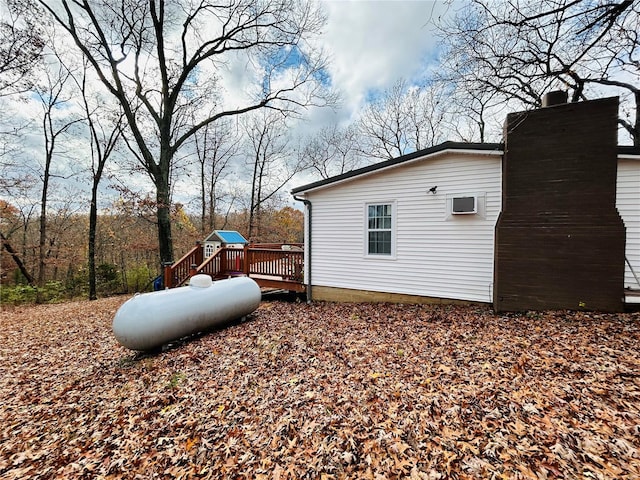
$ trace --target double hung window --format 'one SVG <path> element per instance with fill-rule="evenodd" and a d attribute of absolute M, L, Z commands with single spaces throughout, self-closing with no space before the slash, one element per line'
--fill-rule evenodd
<path fill-rule="evenodd" d="M 393 237 L 393 204 L 389 203 L 385 204 L 371 204 L 367 205 L 367 255 L 384 255 L 391 256 L 393 252 L 393 247 L 392 243 Z"/>

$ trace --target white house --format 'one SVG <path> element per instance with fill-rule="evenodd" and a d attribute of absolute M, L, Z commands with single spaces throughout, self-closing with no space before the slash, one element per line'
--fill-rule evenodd
<path fill-rule="evenodd" d="M 446 143 L 296 188 L 292 192 L 295 198 L 305 203 L 305 280 L 308 285 L 308 295 L 315 300 L 356 301 L 393 301 L 408 302 L 457 300 L 490 303 L 494 301 L 496 224 L 503 207 L 503 144 Z M 617 176 L 615 205 L 626 228 L 624 287 L 627 292 L 640 289 L 640 150 L 617 148 Z"/>

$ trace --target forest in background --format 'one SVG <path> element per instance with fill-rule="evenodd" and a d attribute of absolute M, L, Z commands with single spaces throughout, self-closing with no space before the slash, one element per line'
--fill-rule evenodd
<path fill-rule="evenodd" d="M 153 290 L 153 280 L 161 273 L 154 215 L 152 211 L 145 215 L 135 215 L 121 208 L 99 216 L 96 240 L 96 258 L 97 294 L 101 297 L 119 294 L 129 294 Z M 42 297 L 39 301 L 48 302 L 72 298 L 88 298 L 87 244 L 88 218 L 86 214 L 67 214 L 59 212 L 48 219 L 48 238 L 45 264 L 46 272 L 43 285 L 39 288 Z M 33 276 L 38 267 L 38 253 L 39 223 L 37 219 L 24 223 L 18 215 L 18 210 L 0 200 L 0 219 L 4 225 L 12 224 L 12 242 L 0 252 L 0 301 L 7 304 L 36 302 L 38 288 L 30 285 L 11 253 L 16 252 L 25 271 Z M 267 210 L 263 216 L 263 243 L 303 243 L 303 212 L 287 205 L 283 208 Z M 178 259 L 193 247 L 197 241 L 202 241 L 214 230 L 200 224 L 198 216 L 189 215 L 178 205 L 172 211 L 176 255 Z M 236 230 L 246 236 L 248 231 L 249 213 L 244 210 L 216 218 L 215 229 Z"/>

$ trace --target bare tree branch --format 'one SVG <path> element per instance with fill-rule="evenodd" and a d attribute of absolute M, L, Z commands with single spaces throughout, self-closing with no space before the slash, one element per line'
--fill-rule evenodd
<path fill-rule="evenodd" d="M 310 38 L 319 32 L 324 20 L 319 10 L 310 3 L 293 0 L 239 0 L 214 3 L 204 0 L 187 3 L 171 0 L 97 0 L 59 0 L 55 1 L 37 0 L 67 32 L 95 70 L 100 79 L 121 105 L 137 151 L 156 188 L 158 231 L 161 261 L 173 261 L 170 215 L 171 195 L 170 181 L 175 155 L 199 131 L 220 120 L 266 108 L 292 115 L 312 106 L 333 104 L 335 97 L 321 77 L 325 64 L 324 55 L 311 47 Z M 203 108 L 219 87 L 217 83 L 220 68 L 243 57 L 247 65 L 260 67 L 246 73 L 256 79 L 254 94 L 234 103 L 216 105 L 217 109 Z M 197 112 L 195 116 L 187 115 L 188 111 Z"/>
<path fill-rule="evenodd" d="M 459 11 L 454 20 L 442 26 L 442 38 L 446 45 L 444 57 L 449 76 L 462 79 L 467 88 L 481 88 L 492 92 L 509 101 L 517 101 L 522 105 L 539 106 L 543 94 L 552 89 L 562 88 L 571 91 L 570 100 L 577 101 L 604 95 L 618 94 L 623 104 L 634 101 L 640 76 L 640 43 L 638 39 L 638 24 L 640 17 L 640 4 L 629 0 L 594 2 L 567 0 L 545 0 L 538 2 L 519 0 L 504 0 L 497 2 L 482 0 L 472 0 L 468 6 Z M 640 123 L 620 122 L 635 145 L 640 146 Z"/>

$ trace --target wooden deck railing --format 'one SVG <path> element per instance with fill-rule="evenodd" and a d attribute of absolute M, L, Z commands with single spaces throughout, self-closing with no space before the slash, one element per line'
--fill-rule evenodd
<path fill-rule="evenodd" d="M 171 265 L 166 265 L 164 268 L 164 284 L 165 288 L 171 288 L 180 286 L 188 280 L 193 273 L 193 270 L 203 262 L 203 245 L 197 241 L 195 246 L 181 258 L 176 262 Z"/>
<path fill-rule="evenodd" d="M 202 257 L 203 245 L 198 245 L 173 265 L 165 267 L 165 288 L 171 288 L 183 285 L 193 275 L 199 273 L 207 274 L 215 279 L 225 278 L 230 276 L 243 275 L 251 277 L 261 286 L 287 289 L 303 292 L 305 288 L 303 275 L 304 253 L 300 245 L 288 245 L 284 247 L 279 244 L 257 245 L 246 246 L 242 249 L 222 247 L 213 255 L 203 261 Z"/>
<path fill-rule="evenodd" d="M 248 276 L 259 275 L 271 277 L 281 277 L 285 280 L 299 281 L 301 284 L 303 280 L 303 269 L 302 271 L 304 256 L 303 251 L 266 249 L 254 249 L 250 248 L 247 250 L 248 258 Z"/>

